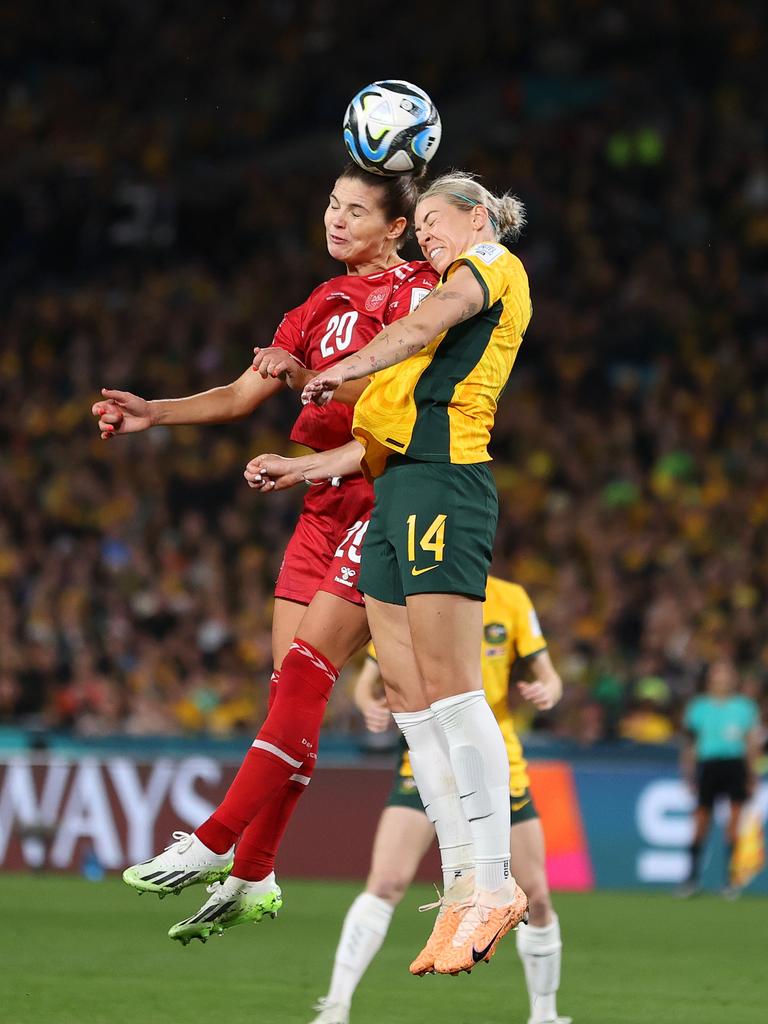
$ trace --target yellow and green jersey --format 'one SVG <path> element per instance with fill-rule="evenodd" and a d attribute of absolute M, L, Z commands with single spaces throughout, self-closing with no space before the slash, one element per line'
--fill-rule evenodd
<path fill-rule="evenodd" d="M 478 314 L 438 336 L 420 352 L 402 362 L 376 373 L 354 408 L 353 434 L 364 446 L 363 468 L 370 477 L 382 475 L 388 457 L 395 452 L 421 461 L 472 464 L 489 461 L 488 446 L 499 397 L 507 381 L 532 312 L 527 275 L 519 259 L 500 243 L 479 243 L 458 257 L 446 270 L 436 288 L 442 288 L 459 266 L 468 266 L 483 289 L 484 307 Z"/>
<path fill-rule="evenodd" d="M 527 765 L 508 702 L 510 675 L 514 663 L 519 659 L 529 658 L 545 650 L 547 646 L 534 608 L 526 592 L 522 586 L 489 575 L 483 609 L 483 635 L 481 669 L 485 694 L 503 735 L 510 763 L 510 791 L 513 797 L 522 796 L 529 784 Z M 406 751 L 399 772 L 402 777 L 410 777 L 412 773 Z M 369 644 L 368 655 L 375 659 L 375 649 Z"/>

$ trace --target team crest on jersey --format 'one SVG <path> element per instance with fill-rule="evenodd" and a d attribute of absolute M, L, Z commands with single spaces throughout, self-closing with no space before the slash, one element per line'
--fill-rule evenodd
<path fill-rule="evenodd" d="M 495 261 L 504 251 L 501 246 L 491 243 L 479 243 L 469 251 L 480 258 L 485 263 L 489 265 Z"/>
<path fill-rule="evenodd" d="M 372 312 L 379 308 L 386 300 L 389 294 L 389 289 L 386 287 L 381 287 L 376 289 L 369 294 L 365 302 L 365 308 L 367 312 Z"/>
<path fill-rule="evenodd" d="M 508 632 L 504 624 L 500 623 L 489 623 L 484 628 L 484 635 L 485 639 L 488 644 L 498 645 L 506 643 L 508 639 Z"/>

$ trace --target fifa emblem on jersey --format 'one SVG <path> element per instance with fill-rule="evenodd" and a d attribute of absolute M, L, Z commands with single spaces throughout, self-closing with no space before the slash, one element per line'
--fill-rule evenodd
<path fill-rule="evenodd" d="M 356 570 L 350 568 L 346 566 L 342 566 L 334 581 L 338 583 L 351 588 L 353 585 L 352 579 L 356 576 Z"/>
<path fill-rule="evenodd" d="M 502 253 L 502 248 L 494 243 L 481 243 L 474 246 L 471 252 L 476 255 L 485 263 L 489 265 L 497 259 Z"/>
<path fill-rule="evenodd" d="M 500 623 L 489 623 L 484 628 L 484 636 L 487 644 L 498 645 L 506 643 L 508 639 L 508 633 L 504 624 Z"/>
<path fill-rule="evenodd" d="M 409 312 L 413 312 L 430 293 L 432 289 L 414 288 L 411 294 L 411 303 Z"/>
<path fill-rule="evenodd" d="M 379 308 L 385 301 L 389 294 L 389 289 L 386 287 L 381 287 L 371 292 L 366 299 L 365 304 L 365 311 L 372 312 Z"/>

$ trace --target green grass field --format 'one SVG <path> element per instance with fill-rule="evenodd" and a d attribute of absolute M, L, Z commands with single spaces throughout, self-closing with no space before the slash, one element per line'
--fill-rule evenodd
<path fill-rule="evenodd" d="M 166 938 L 167 926 L 194 910 L 198 893 L 194 889 L 162 901 L 130 892 L 116 879 L 97 884 L 70 877 L 0 875 L 3 926 L 0 932 L 0 1020 L 5 1024 L 153 1024 L 197 1021 L 230 1024 L 308 1024 L 314 999 L 325 991 L 342 916 L 359 888 L 353 884 L 284 882 L 285 906 L 277 920 L 233 929 L 222 938 L 184 948 Z M 557 896 L 566 949 L 560 1009 L 580 1024 L 753 1024 L 766 1013 L 765 945 L 768 902 L 753 897 L 729 904 L 712 895 L 681 903 L 663 895 L 597 893 Z M 513 938 L 505 940 L 491 965 L 478 967 L 470 976 L 411 979 L 406 966 L 428 931 L 429 919 L 415 913 L 417 905 L 431 897 L 427 889 L 414 888 L 396 915 L 385 946 L 364 980 L 353 1005 L 353 1021 L 368 1024 L 465 1024 L 526 1023 L 527 1005 Z"/>

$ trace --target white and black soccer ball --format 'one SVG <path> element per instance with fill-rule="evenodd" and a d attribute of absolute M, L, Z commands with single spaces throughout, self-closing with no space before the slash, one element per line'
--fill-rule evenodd
<path fill-rule="evenodd" d="M 405 81 L 389 80 L 375 82 L 359 91 L 348 106 L 343 123 L 344 140 L 348 153 L 358 165 L 370 172 L 385 175 L 420 172 L 434 155 L 440 143 L 442 129 L 439 114 L 430 97 L 421 89 Z"/>

